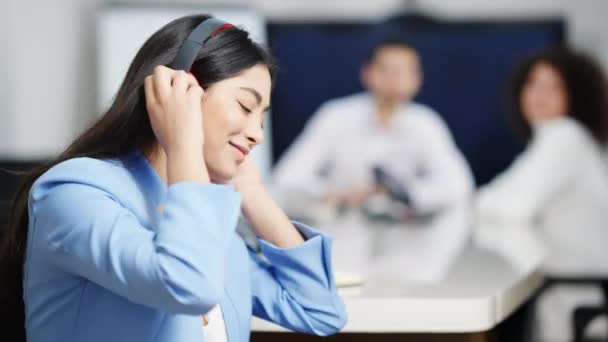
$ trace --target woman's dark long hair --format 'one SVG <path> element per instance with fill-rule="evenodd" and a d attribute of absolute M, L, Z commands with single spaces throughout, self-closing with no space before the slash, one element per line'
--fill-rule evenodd
<path fill-rule="evenodd" d="M 508 100 L 512 115 L 511 121 L 526 140 L 531 137 L 531 127 L 524 115 L 521 104 L 521 94 L 530 74 L 534 67 L 542 63 L 548 64 L 559 74 L 565 85 L 568 98 L 568 115 L 586 127 L 598 143 L 605 144 L 608 140 L 608 103 L 607 82 L 602 68 L 590 57 L 582 53 L 563 47 L 542 51 L 531 56 L 522 63 L 516 70 L 512 78 L 508 96 Z"/>
<path fill-rule="evenodd" d="M 133 60 L 121 85 L 109 109 L 89 128 L 83 133 L 62 153 L 58 157 L 42 166 L 26 174 L 13 199 L 8 221 L 0 241 L 0 335 L 4 337 L 12 336 L 10 340 L 25 341 L 23 290 L 23 272 L 24 258 L 28 233 L 28 198 L 30 190 L 35 180 L 52 167 L 71 158 L 86 157 L 102 159 L 117 158 L 136 148 L 145 152 L 154 147 L 156 140 L 152 130 L 146 109 L 143 86 L 145 77 L 152 73 L 155 66 L 171 64 L 183 42 L 192 30 L 210 16 L 204 15 L 198 15 L 179 18 L 171 22 L 152 35 L 142 46 Z M 258 64 L 267 65 L 272 76 L 274 67 L 270 56 L 263 47 L 252 41 L 247 32 L 241 29 L 235 27 L 222 30 L 206 43 L 199 53 L 191 71 L 204 89 L 214 83 L 237 75 L 243 71 Z"/>

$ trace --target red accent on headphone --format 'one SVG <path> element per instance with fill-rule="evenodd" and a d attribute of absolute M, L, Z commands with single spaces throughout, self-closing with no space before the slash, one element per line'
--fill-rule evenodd
<path fill-rule="evenodd" d="M 220 26 L 213 31 L 212 32 L 209 37 L 208 39 L 210 39 L 216 34 L 222 30 L 225 29 L 233 27 L 235 27 L 231 24 L 226 23 L 226 24 Z M 198 81 L 198 80 L 195 75 L 191 72 L 187 72 L 191 75 Z"/>
<path fill-rule="evenodd" d="M 220 31 L 224 29 L 234 27 L 232 24 L 227 24 L 229 23 L 222 25 L 217 28 L 210 34 L 209 38 L 211 38 Z"/>

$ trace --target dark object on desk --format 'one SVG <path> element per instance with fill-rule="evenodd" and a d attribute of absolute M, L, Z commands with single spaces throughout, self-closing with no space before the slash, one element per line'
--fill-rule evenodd
<path fill-rule="evenodd" d="M 377 187 L 385 191 L 389 198 L 397 204 L 386 204 L 386 208 L 375 208 L 369 205 L 363 205 L 362 210 L 368 218 L 375 221 L 392 222 L 412 222 L 424 225 L 431 222 L 439 211 L 425 211 L 417 210 L 414 205 L 406 185 L 387 171 L 386 169 L 376 164 L 372 170 Z"/>
<path fill-rule="evenodd" d="M 373 169 L 374 178 L 377 186 L 385 190 L 389 195 L 393 199 L 409 207 L 411 206 L 411 199 L 408 191 L 405 185 L 401 182 L 395 177 L 388 173 L 385 169 L 380 166 L 374 166 Z"/>
<path fill-rule="evenodd" d="M 433 221 L 433 220 L 439 212 L 437 211 L 418 211 L 413 208 L 404 205 L 384 195 L 376 195 L 363 203 L 360 209 L 368 220 L 383 223 L 394 223 L 398 224 L 403 223 L 415 223 L 417 227 L 421 225 L 423 226 Z M 379 200 L 378 197 L 383 197 L 383 200 Z"/>

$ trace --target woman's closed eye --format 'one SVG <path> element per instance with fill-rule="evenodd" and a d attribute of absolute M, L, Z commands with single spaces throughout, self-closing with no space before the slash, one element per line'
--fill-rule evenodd
<path fill-rule="evenodd" d="M 250 109 L 239 101 L 237 101 L 237 102 L 241 108 L 246 114 L 250 114 L 252 111 L 252 109 Z"/>

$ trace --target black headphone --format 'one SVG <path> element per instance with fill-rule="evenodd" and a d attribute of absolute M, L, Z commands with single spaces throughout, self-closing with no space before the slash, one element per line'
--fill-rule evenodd
<path fill-rule="evenodd" d="M 184 42 L 177 54 L 176 58 L 171 65 L 171 68 L 175 70 L 183 70 L 189 72 L 199 51 L 209 39 L 223 29 L 232 27 L 234 26 L 216 18 L 210 18 L 201 22 L 190 34 Z"/>

